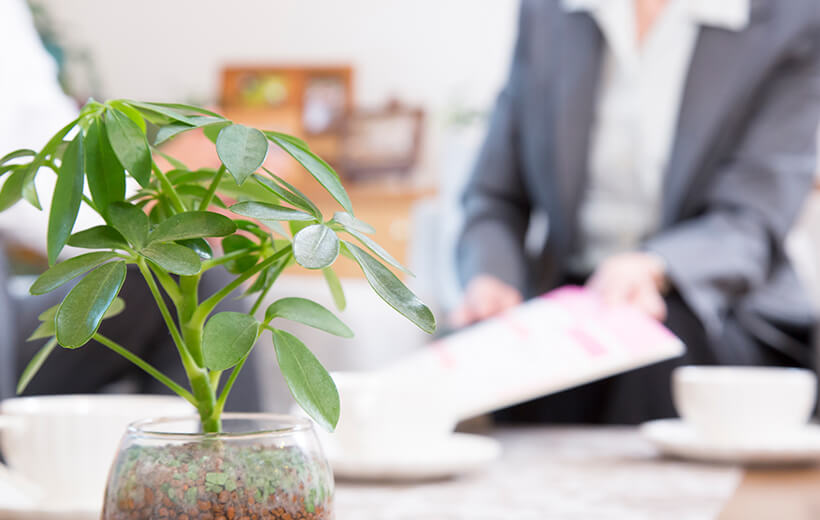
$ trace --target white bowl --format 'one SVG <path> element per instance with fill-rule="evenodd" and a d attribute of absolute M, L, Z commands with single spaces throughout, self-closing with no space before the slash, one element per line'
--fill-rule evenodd
<path fill-rule="evenodd" d="M 196 410 L 182 398 L 171 396 L 128 395 L 66 395 L 60 396 L 26 397 L 10 399 L 0 402 L 0 446 L 14 478 L 27 483 L 34 493 L 50 504 L 64 508 L 90 509 L 101 506 L 108 471 L 116 453 L 119 442 L 130 422 L 150 417 L 192 415 Z"/>
<path fill-rule="evenodd" d="M 682 418 L 696 429 L 700 435 L 712 442 L 731 444 L 757 443 L 775 440 L 800 430 L 809 420 L 816 404 L 817 378 L 810 370 L 773 367 L 689 366 L 676 369 L 672 375 L 673 397 L 676 409 Z"/>

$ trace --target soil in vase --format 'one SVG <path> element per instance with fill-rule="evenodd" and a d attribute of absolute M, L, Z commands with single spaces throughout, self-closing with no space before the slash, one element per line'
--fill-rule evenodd
<path fill-rule="evenodd" d="M 262 443 L 236 444 L 215 439 L 166 446 L 132 445 L 120 453 L 112 469 L 102 520 L 177 519 L 239 520 L 264 519 L 287 520 L 329 520 L 333 518 L 332 507 L 333 484 L 326 461 L 295 446 L 278 446 Z"/>

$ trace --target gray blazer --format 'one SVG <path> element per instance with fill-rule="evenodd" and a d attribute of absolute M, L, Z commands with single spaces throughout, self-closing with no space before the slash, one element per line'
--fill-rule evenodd
<path fill-rule="evenodd" d="M 687 78 L 675 142 L 664 183 L 662 229 L 646 240 L 645 247 L 665 257 L 675 287 L 713 338 L 718 338 L 730 312 L 753 334 L 802 362 L 808 362 L 808 348 L 791 340 L 782 330 L 812 327 L 815 315 L 784 253 L 783 241 L 814 182 L 815 139 L 820 111 L 820 2 L 816 0 L 752 0 L 751 25 L 739 33 L 710 27 L 701 30 Z M 522 0 L 519 35 L 508 83 L 500 95 L 485 143 L 465 193 L 466 223 L 458 247 L 459 271 L 464 282 L 481 273 L 492 274 L 532 295 L 548 290 L 565 277 L 566 259 L 576 249 L 578 207 L 585 188 L 589 142 L 604 41 L 595 21 L 587 13 L 566 13 L 558 0 Z M 523 245 L 532 214 L 545 213 L 550 225 L 545 247 L 527 253 Z"/>

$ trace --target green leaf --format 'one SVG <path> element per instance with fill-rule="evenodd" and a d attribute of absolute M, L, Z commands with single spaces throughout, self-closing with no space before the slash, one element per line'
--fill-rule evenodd
<path fill-rule="evenodd" d="M 119 161 L 137 182 L 144 187 L 150 187 L 151 169 L 152 160 L 149 147 L 145 135 L 137 124 L 132 121 L 123 113 L 115 109 L 109 108 L 105 113 L 105 127 L 108 139 L 115 154 Z"/>
<path fill-rule="evenodd" d="M 221 129 L 231 124 L 232 122 L 208 116 L 190 116 L 189 123 L 185 123 L 175 122 L 161 126 L 154 137 L 154 145 L 157 146 L 175 137 L 180 134 L 193 129 L 201 128 L 206 135 L 211 141 L 215 141 L 218 134 Z"/>
<path fill-rule="evenodd" d="M 147 242 L 149 230 L 149 221 L 147 215 L 139 208 L 131 204 L 123 202 L 115 202 L 110 205 L 108 215 L 111 225 L 116 228 L 128 242 L 138 249 L 143 247 Z"/>
<path fill-rule="evenodd" d="M 258 255 L 257 253 L 258 245 L 247 237 L 242 235 L 232 235 L 223 239 L 221 243 L 224 255 L 237 251 L 248 250 L 248 254 L 226 263 L 224 268 L 229 272 L 235 274 L 241 274 L 254 266 L 258 260 Z"/>
<path fill-rule="evenodd" d="M 311 225 L 311 223 L 302 221 L 289 221 L 288 226 L 291 232 L 291 235 L 294 236 L 302 230 L 307 227 Z"/>
<path fill-rule="evenodd" d="M 60 305 L 59 303 L 40 314 L 37 318 L 42 322 L 39 326 L 26 340 L 31 341 L 48 337 L 53 337 L 56 333 L 56 323 L 55 325 L 56 314 Z M 107 319 L 115 316 L 121 313 L 125 308 L 125 303 L 123 299 L 117 297 L 102 318 Z"/>
<path fill-rule="evenodd" d="M 436 329 L 435 319 L 430 309 L 419 300 L 417 296 L 413 293 L 387 268 L 359 247 L 347 241 L 343 241 L 344 246 L 361 268 L 370 285 L 381 298 L 425 332 L 432 334 Z"/>
<path fill-rule="evenodd" d="M 342 206 L 348 213 L 353 213 L 352 205 L 348 195 L 342 185 L 338 175 L 328 164 L 305 147 L 303 147 L 279 133 L 271 132 L 264 134 L 274 143 L 289 154 L 307 170 Z"/>
<path fill-rule="evenodd" d="M 256 277 L 254 281 L 248 289 L 246 290 L 245 295 L 249 295 L 261 291 L 267 287 L 268 287 L 268 278 L 275 268 L 272 266 L 262 270 Z"/>
<path fill-rule="evenodd" d="M 166 142 L 176 136 L 184 132 L 197 128 L 187 124 L 174 122 L 170 124 L 164 125 L 159 128 L 153 138 L 152 145 L 158 146 Z"/>
<path fill-rule="evenodd" d="M 239 185 L 240 185 L 263 164 L 268 152 L 268 143 L 262 131 L 242 125 L 234 124 L 222 129 L 219 133 L 216 143 L 217 152 L 220 159 Z"/>
<path fill-rule="evenodd" d="M 156 202 L 149 212 L 148 216 L 150 225 L 153 226 L 157 225 L 161 222 L 173 215 L 169 198 L 162 194 L 161 194 L 156 197 Z"/>
<path fill-rule="evenodd" d="M 103 319 L 107 319 L 118 315 L 122 313 L 125 309 L 125 302 L 121 297 L 116 297 L 109 308 L 104 314 Z"/>
<path fill-rule="evenodd" d="M 76 233 L 71 236 L 67 243 L 69 246 L 88 249 L 126 249 L 128 245 L 123 236 L 117 230 L 112 227 L 104 225 L 100 225 Z"/>
<path fill-rule="evenodd" d="M 247 201 L 249 202 L 241 202 L 230 207 L 231 211 L 237 214 L 247 217 L 261 220 L 284 221 L 315 221 L 315 217 L 305 212 L 281 206 L 260 202 Z"/>
<path fill-rule="evenodd" d="M 236 219 L 234 222 L 238 229 L 249 232 L 261 240 L 265 240 L 269 238 L 269 233 L 261 228 L 261 227 L 254 222 L 246 220 L 240 219 Z"/>
<path fill-rule="evenodd" d="M 102 265 L 84 277 L 67 295 L 58 309 L 56 316 L 56 328 L 58 341 L 64 348 L 79 348 L 89 341 L 96 332 L 105 314 L 114 301 L 124 281 L 126 274 L 126 264 L 122 260 Z"/>
<path fill-rule="evenodd" d="M 107 319 L 119 315 L 125 308 L 125 302 L 121 297 L 116 297 L 111 305 L 102 318 Z M 58 310 L 61 304 L 56 304 L 39 315 L 38 320 L 42 322 L 54 322 Z"/>
<path fill-rule="evenodd" d="M 205 325 L 203 333 L 202 345 L 205 367 L 211 370 L 221 371 L 233 367 L 248 355 L 253 347 L 259 332 L 259 322 L 248 314 L 233 312 L 222 312 L 211 317 Z"/>
<path fill-rule="evenodd" d="M 179 103 L 145 102 L 137 102 L 129 100 L 129 103 L 136 106 L 143 106 L 156 111 L 156 108 L 163 108 L 172 109 L 183 113 L 188 112 L 196 114 L 202 114 L 224 119 L 224 117 L 214 112 L 197 106 Z"/>
<path fill-rule="evenodd" d="M 144 135 L 146 131 L 146 125 L 144 117 L 140 113 L 140 112 L 122 100 L 114 100 L 109 102 L 109 105 L 115 108 L 124 114 L 133 122 L 138 126 Z"/>
<path fill-rule="evenodd" d="M 42 322 L 49 321 L 54 321 L 58 309 L 60 304 L 57 304 L 44 311 L 38 316 L 38 320 Z"/>
<path fill-rule="evenodd" d="M 24 182 L 22 188 L 22 197 L 38 210 L 42 210 L 43 209 L 39 201 L 39 197 L 36 190 L 35 176 L 31 173 L 33 169 L 30 165 L 29 173 Z"/>
<path fill-rule="evenodd" d="M 15 171 L 21 168 L 24 168 L 28 165 L 21 164 L 7 164 L 0 166 L 0 176 L 5 175 L 6 173 Z"/>
<path fill-rule="evenodd" d="M 187 247 L 196 253 L 202 259 L 208 260 L 213 258 L 213 250 L 207 241 L 201 238 L 195 238 L 191 239 L 177 240 L 176 243 L 183 246 Z"/>
<path fill-rule="evenodd" d="M 204 237 L 219 237 L 233 234 L 237 229 L 236 225 L 228 218 L 220 214 L 204 211 L 191 211 L 173 215 L 159 224 L 148 236 L 148 242 L 163 242 Z"/>
<path fill-rule="evenodd" d="M 312 352 L 296 337 L 286 332 L 279 330 L 273 330 L 273 337 L 274 345 L 280 369 L 295 400 L 307 414 L 326 430 L 333 431 L 338 423 L 340 411 L 340 404 L 339 395 L 333 380 Z"/>
<path fill-rule="evenodd" d="M 26 198 L 36 209 L 42 210 L 37 196 L 35 184 L 36 176 L 48 157 L 57 154 L 58 150 L 63 144 L 63 138 L 77 125 L 79 118 L 72 121 L 58 131 L 38 153 L 27 167 L 25 177 L 22 181 L 20 190 L 21 196 Z M 19 198 L 14 200 L 15 203 Z"/>
<path fill-rule="evenodd" d="M 170 273 L 181 275 L 194 275 L 200 272 L 201 268 L 200 256 L 190 248 L 175 243 L 155 242 L 140 250 L 140 254 Z"/>
<path fill-rule="evenodd" d="M 332 296 L 337 309 L 341 311 L 344 311 L 346 307 L 346 300 L 342 285 L 338 277 L 335 272 L 330 266 L 322 270 L 324 277 Z"/>
<path fill-rule="evenodd" d="M 336 212 L 330 223 L 336 223 L 348 230 L 354 230 L 363 233 L 371 234 L 375 233 L 375 229 L 369 224 L 345 212 Z"/>
<path fill-rule="evenodd" d="M 179 122 L 191 129 L 196 126 L 190 116 L 182 113 L 178 110 L 157 104 L 128 100 L 128 103 L 135 108 L 145 116 L 152 120 L 159 122 L 160 119 L 169 120 Z M 155 118 L 157 114 L 165 117 L 163 118 Z"/>
<path fill-rule="evenodd" d="M 188 169 L 186 165 L 177 159 L 165 153 L 160 150 L 155 150 L 155 152 L 167 161 L 174 168 L 180 170 L 185 170 L 187 174 Z M 188 173 L 194 173 L 193 171 Z"/>
<path fill-rule="evenodd" d="M 221 121 L 223 122 L 207 125 L 203 127 L 203 133 L 211 142 L 215 144 L 222 129 L 232 124 L 232 121 Z"/>
<path fill-rule="evenodd" d="M 53 319 L 49 321 L 43 321 L 33 333 L 28 337 L 26 341 L 32 341 L 36 340 L 50 337 L 55 336 L 56 332 L 56 328 L 55 323 Z M 56 315 L 56 308 L 55 313 Z"/>
<path fill-rule="evenodd" d="M 65 152 L 59 172 L 54 190 L 48 224 L 47 247 L 49 264 L 53 265 L 69 238 L 77 217 L 82 200 L 84 163 L 84 155 L 82 134 L 78 133 Z"/>
<path fill-rule="evenodd" d="M 28 149 L 18 149 L 7 154 L 0 158 L 0 165 L 4 164 L 15 159 L 29 157 L 33 157 L 37 154 L 35 151 Z"/>
<path fill-rule="evenodd" d="M 30 361 L 24 370 L 18 382 L 16 390 L 18 395 L 23 393 L 31 381 L 40 369 L 48 357 L 53 351 L 57 345 L 57 338 L 53 338 L 40 349 Z"/>
<path fill-rule="evenodd" d="M 310 150 L 309 145 L 306 141 L 295 136 L 279 132 L 271 131 L 267 131 L 263 133 L 265 133 L 267 137 L 274 136 L 283 140 L 287 141 L 293 145 L 302 149 L 309 151 Z"/>
<path fill-rule="evenodd" d="M 22 197 L 23 185 L 28 174 L 28 170 L 24 168 L 15 170 L 6 180 L 0 190 L 0 211 L 4 211 L 18 202 Z"/>
<path fill-rule="evenodd" d="M 73 257 L 53 266 L 46 271 L 35 280 L 30 289 L 31 295 L 38 295 L 47 293 L 63 285 L 69 281 L 98 266 L 117 257 L 116 253 L 108 252 L 92 252 Z"/>
<path fill-rule="evenodd" d="M 266 168 L 262 168 L 273 180 L 267 178 L 260 175 L 256 178 L 265 188 L 274 193 L 282 199 L 290 204 L 314 215 L 318 220 L 322 220 L 322 215 L 318 207 L 305 195 L 295 187 Z"/>
<path fill-rule="evenodd" d="M 84 141 L 85 147 L 85 169 L 89 187 L 94 203 L 101 213 L 105 214 L 110 203 L 116 201 L 122 201 L 125 196 L 125 172 L 112 150 L 106 134 L 103 121 L 95 119 L 88 128 Z"/>
<path fill-rule="evenodd" d="M 318 303 L 303 298 L 291 297 L 278 300 L 270 305 L 266 310 L 265 321 L 269 322 L 277 317 L 301 323 L 338 336 L 348 338 L 354 337 L 352 330 L 330 311 Z"/>
<path fill-rule="evenodd" d="M 338 256 L 340 248 L 339 240 L 334 231 L 327 226 L 320 224 L 314 224 L 306 227 L 298 232 L 293 238 L 293 252 L 296 263 L 308 269 L 322 269 L 331 265 Z"/>
<path fill-rule="evenodd" d="M 207 188 L 199 185 L 183 185 L 175 187 L 177 192 L 181 197 L 191 197 L 194 203 L 188 205 L 192 207 L 200 205 L 202 200 L 203 200 L 208 196 L 209 192 Z M 218 196 L 215 195 L 211 200 L 211 204 L 223 209 L 227 209 L 227 207 Z"/>
<path fill-rule="evenodd" d="M 347 232 L 358 240 L 372 252 L 389 264 L 411 276 L 415 276 L 412 272 L 400 263 L 381 246 L 369 237 L 352 228 L 344 228 Z"/>

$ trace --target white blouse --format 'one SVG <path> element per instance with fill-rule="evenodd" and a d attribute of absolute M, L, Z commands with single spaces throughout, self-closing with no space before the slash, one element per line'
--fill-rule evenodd
<path fill-rule="evenodd" d="M 605 258 L 614 254 L 637 249 L 642 241 L 656 229 L 660 222 L 663 180 L 672 149 L 687 75 L 701 25 L 709 25 L 731 30 L 741 30 L 749 24 L 749 0 L 670 0 L 642 43 L 637 42 L 634 0 L 562 0 L 567 11 L 588 11 L 598 23 L 606 42 L 602 60 L 601 81 L 591 134 L 588 179 L 579 214 L 580 249 L 573 261 L 573 267 L 582 272 L 590 272 Z"/>

